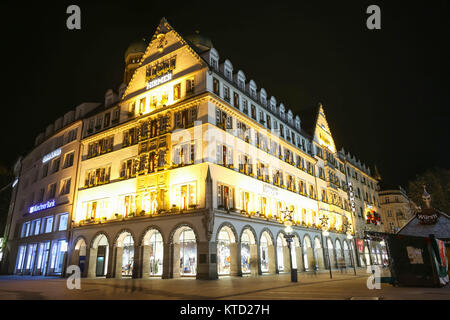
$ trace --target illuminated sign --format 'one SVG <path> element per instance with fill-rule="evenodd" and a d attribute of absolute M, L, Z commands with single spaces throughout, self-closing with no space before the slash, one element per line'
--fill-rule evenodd
<path fill-rule="evenodd" d="M 355 200 L 354 196 L 353 187 L 351 182 L 348 182 L 349 190 L 349 195 L 352 211 L 354 214 L 356 210 L 355 207 Z"/>
<path fill-rule="evenodd" d="M 148 82 L 146 88 L 149 89 L 153 88 L 159 85 L 169 81 L 172 80 L 172 72 L 169 72 L 155 79 Z"/>
<path fill-rule="evenodd" d="M 50 200 L 45 203 L 43 203 L 36 205 L 32 206 L 29 208 L 29 212 L 30 214 L 36 212 L 47 209 L 51 208 L 55 206 L 55 200 Z"/>
<path fill-rule="evenodd" d="M 61 153 L 61 148 L 59 148 L 55 150 L 48 154 L 43 157 L 42 162 L 43 163 L 45 163 L 54 158 L 60 155 Z"/>

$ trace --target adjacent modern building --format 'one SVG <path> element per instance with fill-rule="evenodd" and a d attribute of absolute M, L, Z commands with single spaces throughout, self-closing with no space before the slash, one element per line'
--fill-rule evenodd
<path fill-rule="evenodd" d="M 76 186 L 80 142 L 82 127 L 81 119 L 85 113 L 97 105 L 85 103 L 58 119 L 36 138 L 34 149 L 17 163 L 19 174 L 13 185 L 13 195 L 6 229 L 7 235 L 7 244 L 5 249 L 8 259 L 4 259 L 8 273 L 27 275 L 61 275 L 65 264 L 64 257 L 69 242 L 69 222 L 71 218 Z"/>
<path fill-rule="evenodd" d="M 124 80 L 117 93 L 108 89 L 103 103 L 88 110 L 70 124 L 51 131 L 23 161 L 13 219 L 15 231 L 8 239 L 13 264 L 9 272 L 19 274 L 42 273 L 41 246 L 48 258 L 47 274 L 62 272 L 61 252 L 66 252 L 66 263 L 80 266 L 84 277 L 156 277 L 169 278 L 188 276 L 204 279 L 216 279 L 222 275 L 250 275 L 290 272 L 290 253 L 293 265 L 299 272 L 337 267 L 381 263 L 384 247 L 364 240 L 364 229 L 380 230 L 378 183 L 366 166 L 335 146 L 323 105 L 319 105 L 308 115 L 297 115 L 234 67 L 229 59 L 221 59 L 210 40 L 198 34 L 184 38 L 163 18 L 149 44 L 142 41 L 134 43 L 126 50 Z M 289 253 L 283 224 L 290 217 L 293 222 L 294 242 Z M 71 143 L 53 144 L 61 136 L 76 128 L 78 137 Z M 69 153 L 74 152 L 72 166 L 53 169 L 55 161 L 64 164 Z M 47 163 L 49 170 L 47 180 L 34 178 L 36 169 L 38 178 Z M 53 218 L 53 224 L 47 230 L 48 216 Z M 70 177 L 69 188 L 65 182 Z"/>

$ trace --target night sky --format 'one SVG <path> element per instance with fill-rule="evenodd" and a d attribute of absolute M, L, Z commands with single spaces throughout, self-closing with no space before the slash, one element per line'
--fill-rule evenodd
<path fill-rule="evenodd" d="M 449 74 L 444 66 L 450 56 L 444 49 L 450 38 L 449 23 L 450 2 L 445 0 L 416 2 L 412 1 L 304 1 L 298 0 L 293 6 L 277 1 L 268 5 L 261 1 L 245 4 L 243 0 L 236 4 L 226 1 L 202 2 L 184 1 L 179 4 L 171 1 L 103 1 L 65 1 L 3 2 L 1 25 L 3 58 L 2 75 L 3 80 L 1 140 L 2 148 L 0 163 L 11 166 L 20 154 L 24 154 L 32 147 L 36 136 L 50 123 L 82 102 L 103 101 L 107 88 L 117 89 L 123 78 L 124 52 L 131 41 L 144 37 L 149 40 L 163 15 L 182 36 L 198 31 L 210 37 L 222 60 L 229 58 L 236 70 L 242 69 L 248 79 L 254 79 L 256 84 L 302 117 L 302 111 L 322 103 L 338 149 L 342 146 L 370 166 L 377 165 L 385 183 L 396 186 L 403 185 L 417 174 L 433 166 L 450 168 L 449 136 L 450 104 L 448 80 Z M 81 31 L 71 31 L 66 28 L 66 8 L 71 4 L 80 5 L 82 14 Z M 381 7 L 381 30 L 366 29 L 366 7 L 374 3 Z"/>

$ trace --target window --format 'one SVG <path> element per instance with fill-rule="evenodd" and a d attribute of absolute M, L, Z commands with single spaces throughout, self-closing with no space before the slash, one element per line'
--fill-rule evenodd
<path fill-rule="evenodd" d="M 218 79 L 214 78 L 213 79 L 213 91 L 216 95 L 220 96 L 220 83 Z"/>
<path fill-rule="evenodd" d="M 173 94 L 174 100 L 177 100 L 181 98 L 181 84 L 179 83 L 175 85 L 174 84 L 173 90 L 174 88 Z"/>
<path fill-rule="evenodd" d="M 44 218 L 44 227 L 45 233 L 49 233 L 52 232 L 53 226 L 53 216 L 49 216 L 49 217 Z"/>
<path fill-rule="evenodd" d="M 136 176 L 137 164 L 137 163 L 136 159 L 129 159 L 127 160 L 126 160 L 121 163 L 120 178 L 122 179 L 126 179 L 131 178 Z"/>
<path fill-rule="evenodd" d="M 138 132 L 137 128 L 131 128 L 131 129 L 124 131 L 123 136 L 122 147 L 127 147 L 136 144 L 138 141 Z"/>
<path fill-rule="evenodd" d="M 135 195 L 130 194 L 132 195 L 124 195 L 119 197 L 119 214 L 120 214 L 124 217 L 133 216 L 136 212 L 136 199 Z"/>
<path fill-rule="evenodd" d="M 113 113 L 113 115 L 112 122 L 115 123 L 119 121 L 120 112 L 120 108 L 116 108 Z"/>
<path fill-rule="evenodd" d="M 240 101 L 239 94 L 235 92 L 234 91 L 233 98 L 233 103 L 235 108 L 239 109 L 240 107 L 240 103 L 239 103 Z"/>
<path fill-rule="evenodd" d="M 60 163 L 60 157 L 57 157 L 59 158 L 53 160 L 52 163 L 52 173 L 57 173 L 55 172 L 59 171 Z"/>
<path fill-rule="evenodd" d="M 249 212 L 250 206 L 250 193 L 242 190 L 241 192 L 241 196 L 242 210 L 247 213 Z"/>
<path fill-rule="evenodd" d="M 270 130 L 271 128 L 271 119 L 270 115 L 267 114 L 266 117 L 266 124 L 268 129 Z"/>
<path fill-rule="evenodd" d="M 183 144 L 177 145 L 173 147 L 173 158 L 174 164 L 183 166 L 184 165 L 195 162 L 194 161 L 194 147 L 195 145 L 193 141 L 192 142 Z"/>
<path fill-rule="evenodd" d="M 248 115 L 248 101 L 245 99 L 243 99 L 243 112 Z"/>
<path fill-rule="evenodd" d="M 186 82 L 186 95 L 189 95 L 194 93 L 195 86 L 194 82 L 194 78 L 190 78 L 192 79 L 187 79 Z"/>
<path fill-rule="evenodd" d="M 217 154 L 216 152 L 217 159 L 217 163 L 224 166 L 229 166 L 233 164 L 233 161 L 232 148 L 223 144 L 217 144 Z"/>
<path fill-rule="evenodd" d="M 226 185 L 220 184 L 218 184 L 217 196 L 218 208 L 222 208 L 226 210 L 234 208 L 234 190 L 233 188 Z"/>
<path fill-rule="evenodd" d="M 88 153 L 87 157 L 90 158 L 106 153 L 112 151 L 113 148 L 114 136 L 109 136 L 111 137 L 104 138 L 89 144 L 88 147 Z"/>
<path fill-rule="evenodd" d="M 28 237 L 30 232 L 30 224 L 31 226 L 30 222 L 27 222 L 22 225 L 21 237 L 23 238 L 24 237 Z"/>
<path fill-rule="evenodd" d="M 239 172 L 249 175 L 252 175 L 253 173 L 253 165 L 252 160 L 248 155 L 244 154 L 240 154 L 239 157 L 238 162 L 239 160 Z"/>
<path fill-rule="evenodd" d="M 66 168 L 71 167 L 73 165 L 74 157 L 74 152 L 72 152 L 67 154 L 66 153 L 64 160 L 63 169 Z"/>
<path fill-rule="evenodd" d="M 253 105 L 251 105 L 251 117 L 256 120 L 256 107 Z"/>
<path fill-rule="evenodd" d="M 63 180 L 61 183 L 61 190 L 60 195 L 65 195 L 70 193 L 71 179 L 72 178 L 70 178 Z"/>
<path fill-rule="evenodd" d="M 389 208 L 387 211 L 387 213 L 388 217 L 392 217 L 392 212 Z"/>
<path fill-rule="evenodd" d="M 175 112 L 174 117 L 175 124 L 175 128 L 188 128 L 193 126 L 195 121 L 197 120 L 198 108 L 199 107 L 193 107 L 191 108 L 185 109 L 181 111 Z"/>
<path fill-rule="evenodd" d="M 49 164 L 48 162 L 44 164 L 42 168 L 42 178 L 46 177 L 48 173 Z"/>
<path fill-rule="evenodd" d="M 111 182 L 110 181 L 110 177 L 111 165 L 107 165 L 107 166 L 89 170 L 86 171 L 85 176 L 85 187 L 91 187 L 107 183 Z"/>
<path fill-rule="evenodd" d="M 107 199 L 103 199 L 101 200 L 97 200 L 84 203 L 83 204 L 83 211 L 86 212 L 86 220 L 93 220 L 105 218 L 107 217 L 107 211 L 108 203 Z"/>
<path fill-rule="evenodd" d="M 66 143 L 68 143 L 76 139 L 77 137 L 77 129 L 79 128 L 76 128 L 68 132 L 66 140 Z"/>
<path fill-rule="evenodd" d="M 110 114 L 109 112 L 105 114 L 104 118 L 104 122 L 103 127 L 108 127 L 110 124 L 111 116 L 111 112 Z"/>
<path fill-rule="evenodd" d="M 50 199 L 55 198 L 56 192 L 56 183 L 54 183 L 50 185 L 48 189 L 48 197 L 46 198 Z"/>
<path fill-rule="evenodd" d="M 175 203 L 173 203 L 173 207 L 177 207 L 181 210 L 186 210 L 191 208 L 195 208 L 197 204 L 196 199 L 196 184 L 197 183 L 193 182 L 191 183 L 175 186 L 174 185 L 175 193 Z"/>
<path fill-rule="evenodd" d="M 213 68 L 213 69 L 217 71 L 218 69 L 218 61 L 215 59 L 211 57 L 210 59 L 210 63 Z"/>
<path fill-rule="evenodd" d="M 230 91 L 229 87 L 224 85 L 223 87 L 224 89 L 224 100 L 228 102 L 230 102 Z"/>
<path fill-rule="evenodd" d="M 41 219 L 37 219 L 32 221 L 30 232 L 30 235 L 36 235 L 40 234 Z"/>
<path fill-rule="evenodd" d="M 66 213 L 57 216 L 58 222 L 58 231 L 62 231 L 67 230 L 68 224 L 68 213 Z"/>

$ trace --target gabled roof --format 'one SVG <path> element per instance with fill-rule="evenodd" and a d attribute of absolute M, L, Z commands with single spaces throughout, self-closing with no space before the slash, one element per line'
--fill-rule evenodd
<path fill-rule="evenodd" d="M 430 234 L 434 234 L 437 239 L 444 240 L 450 240 L 450 216 L 443 212 L 439 211 L 440 215 L 438 221 L 434 224 L 421 224 L 415 214 L 398 232 L 398 234 L 405 235 L 418 236 L 425 237 L 429 237 Z"/>

